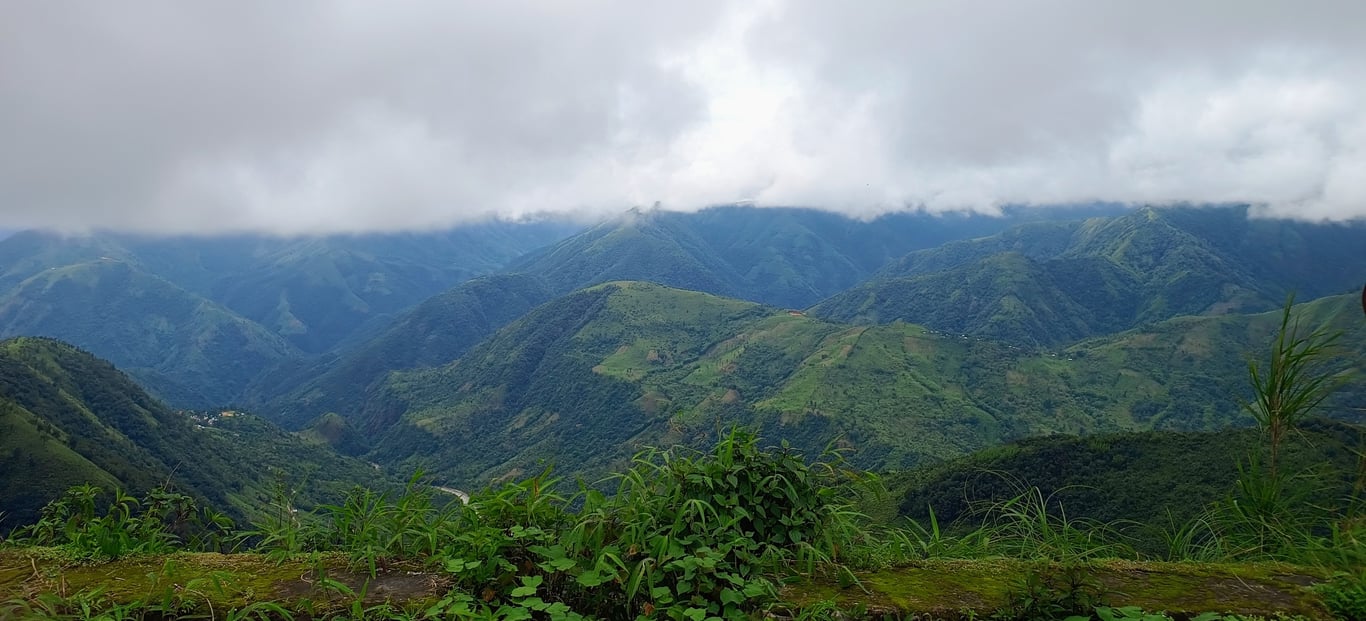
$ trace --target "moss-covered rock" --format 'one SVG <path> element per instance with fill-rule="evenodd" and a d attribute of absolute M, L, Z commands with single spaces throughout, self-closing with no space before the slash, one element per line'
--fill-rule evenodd
<path fill-rule="evenodd" d="M 110 605 L 139 602 L 162 607 L 173 606 L 178 610 L 204 612 L 239 609 L 257 602 L 273 602 L 286 609 L 310 613 L 350 606 L 358 598 L 366 607 L 389 602 L 401 607 L 421 606 L 435 601 L 449 590 L 447 578 L 411 567 L 389 567 L 374 574 L 350 571 L 345 558 L 337 555 L 314 555 L 276 562 L 260 554 L 225 554 L 181 553 L 159 556 L 139 556 L 102 563 L 82 563 L 67 559 L 50 549 L 32 548 L 0 550 L 0 602 L 37 602 L 44 594 L 73 599 L 88 598 Z"/>
<path fill-rule="evenodd" d="M 1278 564 L 1215 564 L 1108 561 L 1076 566 L 1076 573 L 1111 606 L 1137 606 L 1149 611 L 1165 611 L 1178 619 L 1204 612 L 1328 619 L 1332 618 L 1311 586 L 1323 579 L 1318 571 Z M 857 575 L 859 584 L 842 588 L 834 581 L 817 580 L 788 585 L 781 596 L 799 608 L 833 600 L 841 609 L 865 609 L 876 615 L 897 618 L 916 616 L 942 619 L 977 618 L 1012 605 L 1021 596 L 1030 575 L 1059 575 L 1062 568 L 1052 565 L 1008 559 L 934 560 L 894 569 Z M 1055 593 L 1062 596 L 1063 584 L 1054 584 Z"/>
<path fill-rule="evenodd" d="M 0 601 L 11 607 L 40 601 L 45 594 L 66 598 L 91 597 L 106 605 L 140 603 L 202 613 L 237 609 L 268 601 L 308 617 L 349 607 L 359 598 L 365 607 L 388 603 L 404 608 L 423 608 L 445 595 L 451 586 L 447 577 L 415 567 L 388 567 L 373 575 L 349 570 L 343 555 L 314 555 L 276 562 L 260 554 L 181 554 L 135 557 L 97 564 L 75 562 L 50 548 L 0 549 Z M 1332 618 L 1311 586 L 1324 578 L 1315 570 L 1279 564 L 1218 564 L 1105 561 L 1076 566 L 1074 573 L 1099 590 L 1107 605 L 1136 606 L 1182 618 L 1205 612 L 1326 619 Z M 971 560 L 931 560 L 904 567 L 856 575 L 857 582 L 841 588 L 839 579 L 813 580 L 786 585 L 781 595 L 793 610 L 832 600 L 842 609 L 865 609 L 878 617 L 955 619 L 978 618 L 1013 605 L 1030 575 L 1059 575 L 1059 566 L 1003 558 Z"/>

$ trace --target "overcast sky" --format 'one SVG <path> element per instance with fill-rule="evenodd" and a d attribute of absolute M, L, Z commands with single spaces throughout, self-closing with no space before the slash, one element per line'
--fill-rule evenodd
<path fill-rule="evenodd" d="M 1084 202 L 1251 202 L 1277 214 L 1316 219 L 1366 218 L 1366 1 L 858 1 L 687 2 L 238 0 L 216 2 L 43 0 L 0 3 L 0 227 L 108 228 L 172 232 L 265 231 L 286 233 L 413 229 L 540 212 L 610 214 L 641 204 L 681 210 L 734 201 L 821 207 L 861 216 L 908 208 L 990 211 L 1000 205 Z"/>

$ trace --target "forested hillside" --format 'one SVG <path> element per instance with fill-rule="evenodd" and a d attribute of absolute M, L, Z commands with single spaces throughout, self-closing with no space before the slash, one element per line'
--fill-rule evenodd
<path fill-rule="evenodd" d="M 812 209 L 717 207 L 693 213 L 633 210 L 548 247 L 525 255 L 492 279 L 471 281 L 430 298 L 366 341 L 338 353 L 312 360 L 253 388 L 246 400 L 278 414 L 283 422 L 296 426 L 330 411 L 355 418 L 364 401 L 364 392 L 391 371 L 437 366 L 456 360 L 475 344 L 534 307 L 582 287 L 616 280 L 639 280 L 784 307 L 800 308 L 862 280 L 907 251 L 999 231 L 1013 224 L 1040 219 L 1109 213 L 1102 207 L 1013 210 L 1001 216 L 897 214 L 866 222 Z"/>
<path fill-rule="evenodd" d="M 1148 431 L 1082 437 L 1059 435 L 1023 439 L 923 469 L 889 475 L 888 481 L 897 515 L 928 521 L 931 510 L 941 523 L 963 529 L 978 526 L 988 517 L 980 509 L 1015 498 L 1032 486 L 1073 519 L 1119 524 L 1130 523 L 1149 546 L 1159 539 L 1160 529 L 1186 524 L 1200 517 L 1210 504 L 1235 496 L 1240 477 L 1247 478 L 1248 458 L 1263 451 L 1264 439 L 1256 428 L 1196 432 Z M 1288 449 L 1286 470 L 1299 475 L 1297 498 L 1323 506 L 1341 506 L 1356 484 L 1361 449 L 1366 447 L 1363 428 L 1327 419 L 1309 420 Z"/>
<path fill-rule="evenodd" d="M 1246 393 L 1245 359 L 1274 333 L 1279 313 L 1184 318 L 1047 353 L 990 340 L 937 333 L 915 325 L 851 326 L 820 321 L 794 312 L 650 284 L 626 282 L 589 288 L 540 307 L 455 362 L 439 368 L 390 375 L 367 399 L 357 426 L 383 432 L 373 458 L 387 464 L 422 465 L 466 483 L 528 472 L 548 462 L 571 472 L 604 469 L 643 445 L 706 444 L 717 430 L 735 422 L 748 425 L 812 451 L 833 439 L 854 450 L 853 463 L 876 469 L 901 468 L 955 457 L 1011 439 L 1043 434 L 1155 429 L 1198 430 L 1245 424 L 1238 402 Z M 1307 321 L 1323 321 L 1349 330 L 1347 341 L 1357 353 L 1366 336 L 1353 295 L 1310 302 L 1297 309 Z M 1360 396 L 1349 388 L 1340 398 L 1359 405 Z"/>
<path fill-rule="evenodd" d="M 909 254 L 868 281 L 819 303 L 810 312 L 825 318 L 863 323 L 914 322 L 939 330 L 994 338 L 1024 345 L 1058 346 L 1089 336 L 1111 333 L 1178 316 L 1265 311 L 1276 307 L 1293 291 L 1305 300 L 1354 290 L 1360 285 L 1362 257 L 1366 257 L 1366 230 L 1360 225 L 1313 224 L 1251 219 L 1242 208 L 1146 208 L 1121 216 L 1052 223 L 1029 224 L 986 238 L 954 242 Z"/>
<path fill-rule="evenodd" d="M 491 223 L 432 233 L 283 238 L 263 236 L 149 237 L 114 234 L 67 236 L 30 231 L 19 233 L 0 241 L 0 336 L 49 336 L 67 340 L 115 362 L 160 397 L 182 407 L 212 407 L 248 401 L 311 358 L 382 331 L 399 312 L 473 276 L 496 271 L 513 258 L 576 231 L 576 224 L 549 222 Z"/>
<path fill-rule="evenodd" d="M 344 490 L 355 484 L 387 485 L 377 470 L 362 462 L 340 458 L 325 446 L 309 443 L 246 413 L 203 412 L 195 414 L 172 410 L 151 397 L 110 364 L 60 341 L 38 338 L 19 338 L 0 341 L 0 472 L 0 504 L 7 515 L 4 529 L 33 521 L 44 504 L 60 495 L 69 486 L 88 484 L 139 493 L 168 484 L 235 516 L 257 515 L 266 510 L 278 484 L 297 490 L 299 503 L 308 507 L 325 499 L 335 501 Z"/>
<path fill-rule="evenodd" d="M 93 353 L 115 362 L 147 389 L 172 402 L 204 408 L 233 403 L 245 388 L 283 362 L 302 353 L 276 334 L 226 308 L 118 259 L 98 259 L 40 271 L 0 295 L 0 335 L 41 335 L 80 343 Z"/>

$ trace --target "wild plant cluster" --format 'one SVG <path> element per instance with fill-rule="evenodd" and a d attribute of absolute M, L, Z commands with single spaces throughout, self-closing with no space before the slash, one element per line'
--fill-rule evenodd
<path fill-rule="evenodd" d="M 151 490 L 141 500 L 116 489 L 108 505 L 100 511 L 101 489 L 90 484 L 70 488 L 64 496 L 45 505 L 38 522 L 17 529 L 9 535 L 7 542 L 20 545 L 59 547 L 76 559 L 110 560 L 133 554 L 163 554 L 179 550 L 224 551 L 235 537 L 233 521 L 210 507 L 199 507 L 194 498 L 162 487 Z"/>
<path fill-rule="evenodd" d="M 836 450 L 809 462 L 787 447 L 763 448 L 754 434 L 736 429 L 708 454 L 679 448 L 638 453 L 631 467 L 608 481 L 611 495 L 580 482 L 577 494 L 563 494 L 561 482 L 546 473 L 474 495 L 466 505 L 437 493 L 416 475 L 398 497 L 357 488 L 342 503 L 301 514 L 281 495 L 271 513 L 247 530 L 229 535 L 212 519 L 212 535 L 194 539 L 174 535 L 189 505 L 168 503 L 162 491 L 143 504 L 119 493 L 105 516 L 95 514 L 95 488 L 78 488 L 49 506 L 39 524 L 15 532 L 11 543 L 57 546 L 83 557 L 109 559 L 136 553 L 162 553 L 177 549 L 219 549 L 223 541 L 281 560 L 316 553 L 345 553 L 353 570 L 374 574 L 395 567 L 419 567 L 448 575 L 452 594 L 421 611 L 425 618 L 549 619 L 554 620 L 663 618 L 694 621 L 743 619 L 773 601 L 784 577 L 838 568 L 842 553 L 867 533 L 862 516 L 851 508 L 857 487 L 871 485 L 876 479 L 847 468 Z M 285 611 L 256 609 L 277 617 Z"/>

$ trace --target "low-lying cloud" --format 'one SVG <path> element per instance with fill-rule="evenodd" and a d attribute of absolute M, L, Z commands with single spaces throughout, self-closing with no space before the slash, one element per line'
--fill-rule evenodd
<path fill-rule="evenodd" d="M 299 1 L 86 3 L 50 1 L 5 4 L 0 15 L 0 226 L 208 233 L 246 230 L 285 233 L 413 229 L 548 212 L 596 216 L 643 204 L 683 210 L 736 201 L 821 207 L 864 217 L 899 209 L 993 211 L 1002 205 L 1111 201 L 1141 203 L 1253 203 L 1272 215 L 1335 220 L 1366 217 L 1366 37 L 1366 4 L 1352 0 L 1296 3 L 1216 2 L 959 1 L 955 2 L 591 2 Z"/>

